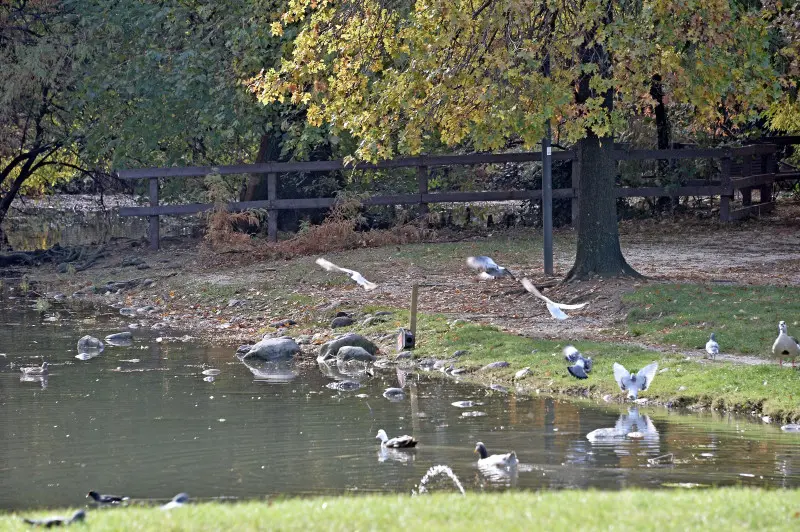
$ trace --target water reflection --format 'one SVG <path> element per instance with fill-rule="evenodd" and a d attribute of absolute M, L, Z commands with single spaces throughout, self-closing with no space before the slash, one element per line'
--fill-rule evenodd
<path fill-rule="evenodd" d="M 785 487 L 800 487 L 800 437 L 771 426 L 747 422 L 741 418 L 707 415 L 682 415 L 652 407 L 624 408 L 505 394 L 457 384 L 446 378 L 407 380 L 404 400 L 394 402 L 383 399 L 383 391 L 400 383 L 394 368 L 351 376 L 343 374 L 335 363 L 310 368 L 231 358 L 231 346 L 209 347 L 187 343 L 155 342 L 142 331 L 134 358 L 128 349 L 108 349 L 89 364 L 77 363 L 65 349 L 86 333 L 99 337 L 117 330 L 117 323 L 64 321 L 61 327 L 41 327 L 41 314 L 9 309 L 0 301 L 0 384 L 0 471 L 0 508 L 84 504 L 83 495 L 90 489 L 166 499 L 190 485 L 192 495 L 201 498 L 345 493 L 353 490 L 409 493 L 433 464 L 446 464 L 469 489 L 509 489 L 658 487 L 683 483 Z M 514 472 L 479 469 L 473 450 L 475 441 L 485 441 L 491 450 L 515 450 L 521 462 Z M 421 442 L 414 453 L 384 449 L 376 444 L 375 433 L 384 426 L 396 434 L 410 434 Z M 51 384 L 38 380 L 20 382 L 20 367 L 40 362 L 43 356 L 59 369 Z M 626 436 L 591 443 L 586 436 L 600 427 Z M 331 393 L 328 385 L 348 387 L 361 385 L 355 393 Z M 461 417 L 479 405 L 484 417 Z M 219 375 L 200 375 L 206 368 L 219 368 Z M 642 433 L 640 440 L 626 437 L 632 432 Z M 650 461 L 671 454 L 670 460 Z"/>
<path fill-rule="evenodd" d="M 20 382 L 28 382 L 39 383 L 42 389 L 47 388 L 48 382 L 48 375 L 36 375 L 26 374 L 22 373 L 20 377 Z"/>
<path fill-rule="evenodd" d="M 269 383 L 288 383 L 295 379 L 299 374 L 294 370 L 291 362 L 271 362 L 251 357 L 250 359 L 242 359 L 241 361 L 250 371 L 254 377 L 254 382 Z"/>

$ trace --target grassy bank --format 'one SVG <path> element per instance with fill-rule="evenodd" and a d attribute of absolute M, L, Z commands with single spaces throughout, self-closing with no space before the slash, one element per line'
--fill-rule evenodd
<path fill-rule="evenodd" d="M 627 318 L 627 325 L 630 335 L 659 344 L 675 345 L 685 348 L 702 349 L 711 332 L 715 332 L 723 353 L 748 354 L 765 357 L 770 355 L 771 346 L 778 333 L 778 321 L 786 321 L 791 335 L 800 336 L 800 287 L 757 286 L 689 285 L 655 285 L 643 287 L 623 297 L 623 303 L 630 308 Z"/>
<path fill-rule="evenodd" d="M 500 529 L 505 530 L 713 530 L 730 529 L 789 530 L 800 524 L 800 492 L 783 490 L 712 489 L 703 490 L 596 492 L 588 491 L 472 493 L 465 497 L 451 494 L 438 494 L 416 497 L 392 495 L 374 495 L 359 497 L 317 498 L 231 504 L 209 503 L 188 506 L 167 513 L 155 508 L 119 508 L 89 512 L 83 529 L 94 530 L 389 530 L 397 529 L 462 530 Z M 0 516 L 0 527 L 4 530 L 29 530 L 18 515 Z M 26 516 L 52 515 L 50 512 L 29 512 Z"/>
<path fill-rule="evenodd" d="M 454 364 L 474 370 L 460 377 L 482 383 L 521 387 L 528 391 L 586 396 L 597 399 L 610 395 L 621 400 L 624 396 L 613 379 L 612 363 L 618 362 L 630 370 L 641 368 L 654 361 L 659 362 L 659 371 L 651 387 L 640 395 L 658 403 L 676 406 L 709 408 L 770 416 L 775 422 L 787 422 L 800 419 L 800 376 L 788 367 L 780 368 L 777 364 L 761 365 L 745 365 L 732 362 L 704 360 L 701 356 L 693 357 L 656 351 L 629 344 L 590 341 L 560 342 L 528 338 L 502 331 L 492 326 L 463 322 L 454 322 L 442 316 L 421 316 L 418 326 L 418 347 L 414 353 L 419 357 L 447 358 L 458 350 L 466 350 L 467 354 L 459 358 Z M 585 355 L 593 358 L 595 368 L 587 380 L 578 380 L 568 374 L 561 350 L 570 342 Z M 407 323 L 407 312 L 399 311 L 395 315 L 392 323 L 354 330 L 365 333 L 392 330 Z M 511 364 L 507 368 L 480 370 L 482 366 L 494 361 L 505 361 Z M 515 372 L 525 367 L 530 367 L 530 374 L 519 380 L 514 379 Z"/>

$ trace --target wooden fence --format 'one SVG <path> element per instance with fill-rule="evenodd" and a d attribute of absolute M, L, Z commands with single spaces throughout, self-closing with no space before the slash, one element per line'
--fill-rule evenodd
<path fill-rule="evenodd" d="M 316 208 L 328 208 L 336 202 L 336 198 L 277 198 L 277 181 L 279 173 L 296 172 L 327 172 L 341 170 L 373 170 L 411 167 L 417 169 L 418 193 L 372 196 L 363 201 L 363 205 L 420 205 L 425 213 L 430 203 L 459 203 L 541 199 L 541 189 L 473 192 L 428 192 L 429 168 L 441 166 L 515 163 L 542 161 L 541 151 L 520 153 L 423 156 L 394 159 L 373 164 L 363 163 L 346 166 L 341 160 L 309 162 L 274 162 L 221 166 L 155 168 L 121 170 L 117 174 L 120 179 L 149 179 L 149 206 L 120 208 L 120 216 L 148 216 L 150 248 L 159 248 L 159 216 L 193 214 L 214 209 L 214 204 L 159 205 L 159 179 L 202 176 L 214 173 L 222 175 L 241 174 L 266 174 L 268 200 L 232 202 L 227 205 L 228 210 L 268 209 L 268 237 L 270 241 L 277 241 L 277 213 L 281 210 Z M 614 159 L 620 161 L 663 160 L 710 158 L 720 159 L 721 172 L 718 180 L 691 180 L 677 187 L 617 187 L 617 197 L 649 197 L 720 196 L 720 220 L 729 221 L 773 210 L 772 187 L 777 180 L 800 178 L 798 173 L 777 173 L 777 144 L 800 144 L 800 137 L 783 137 L 772 143 L 763 143 L 739 148 L 705 149 L 635 150 L 614 149 Z M 572 218 L 576 221 L 580 199 L 578 195 L 581 165 L 572 163 L 572 188 L 553 189 L 553 199 L 572 198 Z M 553 161 L 574 160 L 574 151 L 557 151 L 552 154 Z M 731 203 L 738 189 L 742 195 L 742 208 L 731 210 Z M 753 203 L 752 193 L 754 189 L 759 191 L 758 203 Z"/>

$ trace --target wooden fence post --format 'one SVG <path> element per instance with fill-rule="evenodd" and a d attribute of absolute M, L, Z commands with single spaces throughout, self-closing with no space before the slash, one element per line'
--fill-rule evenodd
<path fill-rule="evenodd" d="M 761 155 L 761 174 L 775 174 L 776 170 L 776 156 L 775 151 L 771 153 L 766 153 Z M 773 186 L 771 183 L 767 183 L 760 186 L 759 189 L 760 203 L 772 202 Z"/>
<path fill-rule="evenodd" d="M 149 241 L 150 249 L 154 250 L 158 250 L 160 246 L 160 242 L 159 215 L 151 215 L 149 218 Z M 159 203 L 159 180 L 156 176 L 149 179 L 149 202 L 151 207 L 157 207 Z"/>
<path fill-rule="evenodd" d="M 279 211 L 276 209 L 268 209 L 268 238 L 269 242 L 277 242 L 278 222 Z M 269 173 L 267 176 L 267 199 L 274 202 L 277 198 L 277 173 Z"/>
<path fill-rule="evenodd" d="M 417 166 L 418 188 L 420 196 L 428 193 L 428 183 L 429 175 L 427 166 Z M 420 204 L 420 215 L 424 222 L 429 212 L 429 207 L 428 203 L 422 202 Z"/>
<path fill-rule="evenodd" d="M 729 154 L 721 158 L 721 171 L 720 180 L 721 184 L 720 205 L 720 221 L 725 222 L 730 221 L 730 202 L 733 198 L 733 192 L 731 178 L 731 172 L 732 160 Z"/>
<path fill-rule="evenodd" d="M 571 186 L 573 190 L 573 196 L 571 202 L 571 213 L 572 225 L 574 229 L 577 229 L 579 217 L 580 201 L 579 194 L 581 167 L 581 146 L 579 142 L 573 149 L 573 155 L 571 169 Z"/>
<path fill-rule="evenodd" d="M 742 172 L 742 177 L 745 177 L 754 175 L 753 168 L 755 157 L 752 155 L 746 155 L 743 157 Z M 745 187 L 741 189 L 742 199 L 742 206 L 748 206 L 752 205 L 752 187 Z"/>

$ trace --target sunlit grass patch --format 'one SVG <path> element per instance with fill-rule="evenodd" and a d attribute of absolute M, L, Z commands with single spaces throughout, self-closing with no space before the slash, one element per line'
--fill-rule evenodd
<path fill-rule="evenodd" d="M 726 489 L 666 489 L 658 491 L 629 490 L 608 492 L 569 490 L 531 492 L 469 493 L 465 496 L 441 493 L 415 497 L 408 495 L 382 495 L 300 498 L 271 501 L 256 501 L 230 504 L 220 503 L 194 504 L 168 512 L 153 508 L 130 507 L 88 512 L 85 524 L 72 526 L 82 530 L 198 531 L 211 530 L 391 530 L 395 529 L 436 530 L 639 530 L 647 531 L 722 530 L 788 530 L 796 528 L 800 518 L 800 493 L 795 490 Z M 14 531 L 31 529 L 21 521 L 21 515 L 36 516 L 71 513 L 68 509 L 54 512 L 38 511 L 0 516 L 0 529 Z"/>
<path fill-rule="evenodd" d="M 673 344 L 685 348 L 702 349 L 711 332 L 715 332 L 722 352 L 767 356 L 778 333 L 777 324 L 782 320 L 787 322 L 791 334 L 794 327 L 800 334 L 800 287 L 690 285 L 650 285 L 623 296 L 623 301 L 629 308 L 627 325 L 631 334 L 661 344 Z"/>

